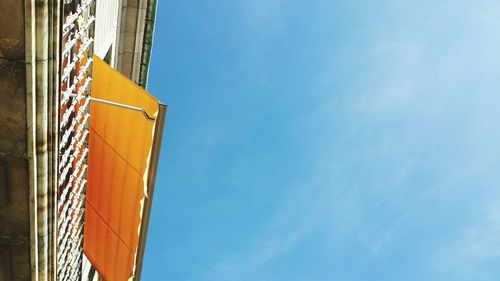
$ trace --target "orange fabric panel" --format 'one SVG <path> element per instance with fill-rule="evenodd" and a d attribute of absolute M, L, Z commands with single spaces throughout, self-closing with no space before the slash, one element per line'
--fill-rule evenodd
<path fill-rule="evenodd" d="M 84 252 L 101 276 L 108 281 L 116 281 L 127 280 L 133 275 L 138 244 L 143 200 L 147 191 L 145 182 L 147 174 L 154 132 L 154 121 L 148 120 L 141 112 L 92 101 L 91 107 L 88 166 L 88 180 L 85 210 L 84 245 Z M 92 92 L 92 97 L 145 109 L 150 117 L 156 118 L 158 111 L 158 101 L 134 83 L 98 58 L 94 57 Z"/>

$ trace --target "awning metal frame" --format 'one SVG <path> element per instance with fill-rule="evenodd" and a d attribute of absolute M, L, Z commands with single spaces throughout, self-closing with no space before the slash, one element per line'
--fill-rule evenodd
<path fill-rule="evenodd" d="M 148 121 L 153 121 L 153 123 L 156 119 L 150 116 L 144 108 L 137 107 L 129 105 L 119 103 L 106 100 L 92 97 L 89 97 L 90 101 L 113 106 L 131 110 L 137 111 L 142 113 Z M 77 97 L 77 95 L 75 94 L 67 94 L 68 96 L 73 97 Z"/>

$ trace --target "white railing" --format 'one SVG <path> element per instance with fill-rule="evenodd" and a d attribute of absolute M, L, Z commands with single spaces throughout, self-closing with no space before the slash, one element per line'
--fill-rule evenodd
<path fill-rule="evenodd" d="M 87 138 L 88 134 L 89 108 L 90 99 L 92 58 L 94 38 L 92 38 L 95 20 L 93 13 L 93 0 L 64 0 L 64 21 L 62 29 L 61 76 L 60 116 L 59 174 L 58 185 L 57 250 L 57 280 L 63 280 L 78 281 L 82 279 L 84 212 L 86 183 L 88 144 Z"/>

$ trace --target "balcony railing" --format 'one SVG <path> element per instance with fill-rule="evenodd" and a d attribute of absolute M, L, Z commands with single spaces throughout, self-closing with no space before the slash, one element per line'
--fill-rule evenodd
<path fill-rule="evenodd" d="M 93 0 L 64 0 L 64 18 L 61 33 L 62 39 L 61 66 L 60 126 L 58 193 L 57 231 L 57 280 L 81 280 L 83 255 L 83 243 L 84 213 L 87 170 L 89 108 L 91 83 L 92 56 L 93 52 L 94 6 Z"/>

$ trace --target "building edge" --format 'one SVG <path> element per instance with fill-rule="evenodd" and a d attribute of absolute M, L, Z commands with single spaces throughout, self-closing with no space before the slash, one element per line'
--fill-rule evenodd
<path fill-rule="evenodd" d="M 27 140 L 27 156 L 29 160 L 29 196 L 30 218 L 31 280 L 55 280 L 55 223 L 57 184 L 57 163 L 58 123 L 59 59 L 59 37 L 60 1 L 54 0 L 40 2 L 36 1 L 24 1 L 25 17 L 25 56 L 26 78 Z"/>

